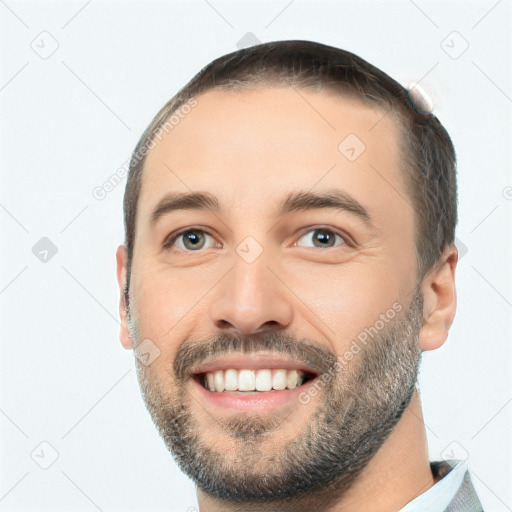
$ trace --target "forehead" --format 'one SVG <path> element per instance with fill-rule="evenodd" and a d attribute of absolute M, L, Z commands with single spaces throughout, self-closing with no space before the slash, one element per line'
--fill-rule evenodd
<path fill-rule="evenodd" d="M 400 173 L 399 126 L 385 110 L 370 107 L 354 98 L 343 97 L 330 92 L 317 92 L 292 88 L 266 88 L 253 90 L 210 91 L 196 97 L 197 104 L 179 117 L 179 122 L 172 124 L 169 130 L 149 153 L 145 163 L 137 216 L 149 217 L 151 209 L 166 192 L 208 190 L 227 203 L 242 202 L 259 206 L 259 211 L 280 201 L 285 192 L 337 187 L 350 192 L 365 201 L 383 202 L 383 196 L 406 192 Z"/>

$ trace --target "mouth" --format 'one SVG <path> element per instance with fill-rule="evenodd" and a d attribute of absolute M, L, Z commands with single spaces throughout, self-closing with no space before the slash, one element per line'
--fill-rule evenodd
<path fill-rule="evenodd" d="M 299 395 L 307 389 L 322 372 L 302 361 L 287 359 L 275 354 L 259 354 L 249 355 L 229 354 L 211 360 L 192 371 L 192 380 L 195 384 L 195 391 L 199 400 L 216 414 L 223 409 L 228 409 L 248 412 L 253 411 L 260 412 L 273 410 L 286 405 L 296 404 Z"/>
<path fill-rule="evenodd" d="M 194 376 L 197 382 L 205 389 L 214 393 L 230 393 L 255 394 L 295 389 L 310 381 L 316 377 L 314 373 L 296 369 L 242 369 L 228 368 L 196 374 Z"/>

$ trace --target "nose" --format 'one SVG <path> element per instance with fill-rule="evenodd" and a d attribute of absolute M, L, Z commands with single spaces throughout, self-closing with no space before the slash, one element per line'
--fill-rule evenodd
<path fill-rule="evenodd" d="M 247 335 L 287 329 L 292 321 L 293 311 L 288 289 L 276 275 L 276 270 L 267 268 L 268 262 L 263 254 L 255 261 L 250 264 L 236 254 L 233 268 L 216 287 L 210 304 L 210 315 L 215 328 L 222 332 Z"/>

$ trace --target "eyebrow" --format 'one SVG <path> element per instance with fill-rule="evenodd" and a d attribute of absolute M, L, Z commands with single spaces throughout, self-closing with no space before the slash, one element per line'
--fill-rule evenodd
<path fill-rule="evenodd" d="M 295 211 L 314 209 L 330 208 L 353 215 L 363 221 L 371 230 L 376 230 L 370 214 L 366 208 L 351 195 L 346 192 L 335 189 L 320 192 L 302 191 L 292 193 L 287 196 L 280 206 L 279 216 L 283 216 Z"/>
<path fill-rule="evenodd" d="M 364 206 L 348 193 L 337 189 L 333 189 L 321 192 L 299 191 L 290 193 L 278 206 L 278 216 L 284 216 L 295 211 L 328 208 L 351 214 L 361 220 L 372 230 L 376 229 L 370 214 Z M 157 203 L 150 217 L 150 224 L 152 228 L 161 217 L 174 211 L 181 210 L 210 210 L 217 214 L 223 214 L 224 210 L 215 196 L 208 192 L 192 192 L 190 193 L 168 193 Z"/>

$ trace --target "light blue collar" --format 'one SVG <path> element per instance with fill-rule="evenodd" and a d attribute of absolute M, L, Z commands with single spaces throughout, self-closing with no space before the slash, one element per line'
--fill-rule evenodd
<path fill-rule="evenodd" d="M 461 485 L 465 474 L 468 469 L 468 464 L 467 460 L 459 460 L 453 459 L 446 462 L 452 467 L 447 474 L 443 477 L 432 487 L 399 510 L 399 512 L 424 512 L 427 510 L 444 511 L 448 506 L 455 496 Z"/>

